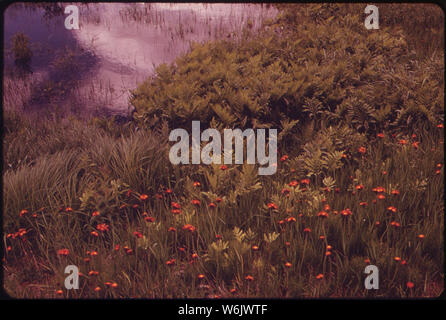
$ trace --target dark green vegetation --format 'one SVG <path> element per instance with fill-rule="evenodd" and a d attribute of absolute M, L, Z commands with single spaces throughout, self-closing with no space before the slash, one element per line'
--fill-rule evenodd
<path fill-rule="evenodd" d="M 443 290 L 444 168 L 444 48 L 434 40 L 443 38 L 443 13 L 436 7 L 382 5 L 380 31 L 364 29 L 364 5 L 283 5 L 280 17 L 266 23 L 264 32 L 254 35 L 245 34 L 241 39 L 196 45 L 173 66 L 161 65 L 154 76 L 134 90 L 132 102 L 136 109 L 133 122 L 118 126 L 113 120 L 93 119 L 88 124 L 74 118 L 34 121 L 21 113 L 5 112 L 3 195 L 5 242 L 5 287 L 11 295 L 18 297 L 215 297 L 406 297 L 436 296 Z M 216 128 L 278 128 L 280 133 L 278 170 L 274 176 L 257 176 L 257 168 L 248 165 L 206 166 L 172 166 L 168 160 L 168 134 L 171 129 L 190 126 L 192 119 Z M 64 269 L 67 264 L 77 265 L 83 274 L 79 291 L 63 289 Z M 380 273 L 380 290 L 364 290 L 364 267 L 370 264 L 378 266 Z M 419 25 L 434 29 L 427 34 Z"/>

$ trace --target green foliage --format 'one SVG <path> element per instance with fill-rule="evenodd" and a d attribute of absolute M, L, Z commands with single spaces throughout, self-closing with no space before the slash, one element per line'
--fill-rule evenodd
<path fill-rule="evenodd" d="M 14 56 L 14 60 L 16 64 L 21 67 L 29 67 L 33 54 L 31 49 L 29 37 L 24 34 L 24 33 L 20 32 L 15 34 L 11 39 L 11 50 Z"/>
<path fill-rule="evenodd" d="M 177 59 L 174 65 L 162 65 L 157 70 L 156 76 L 148 80 L 133 92 L 132 104 L 136 107 L 135 119 L 146 128 L 154 126 L 159 119 L 166 119 L 171 128 L 189 128 L 192 120 L 200 120 L 206 126 L 252 128 L 270 127 L 279 129 L 279 138 L 291 144 L 290 137 L 295 141 L 298 124 L 302 126 L 312 120 L 315 131 L 344 121 L 352 128 L 361 132 L 374 133 L 388 127 L 400 127 L 403 122 L 409 127 L 414 118 L 418 124 L 432 127 L 442 115 L 441 103 L 443 99 L 441 68 L 442 61 L 437 57 L 424 65 L 416 62 L 416 56 L 411 52 L 403 33 L 383 26 L 379 32 L 369 32 L 363 26 L 363 20 L 360 14 L 349 14 L 321 24 L 295 23 L 292 31 L 284 31 L 279 36 L 271 30 L 260 36 L 237 43 L 225 41 L 194 45 L 189 53 Z M 282 26 L 290 17 L 279 18 L 277 25 Z M 318 16 L 324 15 L 317 8 Z"/>
<path fill-rule="evenodd" d="M 135 118 L 140 130 L 134 124 L 118 125 L 114 119 L 93 118 L 89 123 L 74 119 L 32 119 L 18 112 L 5 112 L 3 195 L 5 259 L 4 263 L 5 287 L 12 296 L 55 297 L 64 280 L 66 264 L 80 266 L 82 290 L 62 291 L 64 297 L 144 298 L 265 297 L 412 297 L 437 296 L 443 289 L 444 243 L 444 128 L 436 125 L 444 121 L 442 52 L 424 59 L 412 54 L 407 35 L 384 24 L 379 33 L 365 31 L 359 14 L 352 14 L 348 6 L 317 4 L 297 8 L 280 5 L 286 11 L 268 25 L 269 31 L 244 42 L 215 42 L 196 46 L 171 66 L 161 65 L 154 76 L 136 89 L 132 101 L 137 109 Z M 277 173 L 272 176 L 258 176 L 257 165 L 231 165 L 224 169 L 217 165 L 191 165 L 173 166 L 168 160 L 168 133 L 171 128 L 190 126 L 191 120 L 199 120 L 220 130 L 229 127 L 278 127 L 280 137 Z M 367 264 L 378 265 L 381 279 L 379 293 L 363 289 L 364 269 Z M 69 251 L 67 257 L 57 252 L 63 248 Z M 116 281 L 117 287 L 106 285 Z"/>

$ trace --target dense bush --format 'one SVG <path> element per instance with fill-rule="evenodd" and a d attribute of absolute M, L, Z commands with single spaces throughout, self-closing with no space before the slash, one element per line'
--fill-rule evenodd
<path fill-rule="evenodd" d="M 20 32 L 15 34 L 11 39 L 11 50 L 13 54 L 16 66 L 20 68 L 25 70 L 29 70 L 31 61 L 33 55 L 31 47 L 29 38 L 24 34 Z"/>
<path fill-rule="evenodd" d="M 442 121 L 443 107 L 443 62 L 440 56 L 423 63 L 417 61 L 415 53 L 409 49 L 404 34 L 384 27 L 377 31 L 370 31 L 364 28 L 361 15 L 348 14 L 334 19 L 323 19 L 319 24 L 290 23 L 290 18 L 284 15 L 262 36 L 237 42 L 220 41 L 194 46 L 191 52 L 178 59 L 174 65 L 163 65 L 158 68 L 156 76 L 146 81 L 135 91 L 131 101 L 136 109 L 135 117 L 145 128 L 154 126 L 159 119 L 166 119 L 171 127 L 189 127 L 192 120 L 198 120 L 212 127 L 270 127 L 279 129 L 283 138 L 296 132 L 296 125 L 299 121 L 301 126 L 310 121 L 314 122 L 314 128 L 318 129 L 344 122 L 359 132 L 374 133 L 384 129 L 418 126 L 429 128 Z M 280 29 L 285 22 L 294 27 L 292 31 Z"/>

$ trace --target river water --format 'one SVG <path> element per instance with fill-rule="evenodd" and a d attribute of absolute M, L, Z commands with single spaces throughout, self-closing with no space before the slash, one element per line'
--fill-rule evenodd
<path fill-rule="evenodd" d="M 22 32 L 30 38 L 33 51 L 33 57 L 31 62 L 32 78 L 36 83 L 51 79 L 58 81 L 70 77 L 77 80 L 75 95 L 64 95 L 68 99 L 79 99 L 90 109 L 106 108 L 113 113 L 128 113 L 130 107 L 128 101 L 130 91 L 154 72 L 155 67 L 162 63 L 173 63 L 176 57 L 189 50 L 191 42 L 201 42 L 216 39 L 237 37 L 246 26 L 255 31 L 265 19 L 273 17 L 278 11 L 271 6 L 263 4 L 255 4 L 147 3 L 106 3 L 76 4 L 79 9 L 79 30 L 67 30 L 64 26 L 65 15 L 63 10 L 70 3 L 62 3 L 46 7 L 30 4 L 17 3 L 8 7 L 4 14 L 4 51 L 5 71 L 13 62 L 12 55 L 9 51 L 12 36 L 18 32 Z M 71 74 L 56 72 L 54 66 L 63 64 L 60 58 L 67 52 L 74 52 L 81 58 L 76 61 L 76 68 L 69 70 Z M 16 91 L 27 92 L 11 88 L 5 94 Z"/>

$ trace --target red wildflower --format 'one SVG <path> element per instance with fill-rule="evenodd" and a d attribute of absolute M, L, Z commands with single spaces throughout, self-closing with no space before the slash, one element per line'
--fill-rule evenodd
<path fill-rule="evenodd" d="M 182 227 L 183 230 L 187 230 L 191 232 L 194 232 L 196 230 L 194 226 L 190 224 L 187 224 Z"/>
<path fill-rule="evenodd" d="M 295 187 L 300 183 L 296 180 L 292 180 L 294 181 L 291 181 L 288 185 L 291 187 Z"/>
<path fill-rule="evenodd" d="M 384 187 L 376 187 L 371 190 L 377 193 L 382 193 L 386 191 Z"/>
<path fill-rule="evenodd" d="M 69 254 L 69 249 L 63 248 L 65 249 L 62 249 L 58 250 L 57 254 L 63 256 L 68 256 Z"/>
<path fill-rule="evenodd" d="M 103 232 L 108 231 L 109 231 L 109 226 L 107 224 L 103 223 L 102 224 L 98 224 L 96 227 L 96 229 Z"/>
<path fill-rule="evenodd" d="M 27 232 L 25 228 L 19 228 L 18 232 L 17 232 L 20 238 L 21 237 L 23 237 L 26 233 L 27 235 L 28 230 Z"/>
<path fill-rule="evenodd" d="M 143 236 L 143 234 L 141 232 L 135 231 L 134 230 L 133 235 L 137 238 L 142 238 Z"/>
<path fill-rule="evenodd" d="M 149 196 L 146 194 L 141 194 L 140 197 L 140 199 L 144 201 L 145 200 L 147 200 Z"/>
<path fill-rule="evenodd" d="M 88 272 L 88 275 L 91 276 L 95 276 L 99 275 L 99 272 L 97 271 L 92 270 Z"/>
<path fill-rule="evenodd" d="M 178 203 L 174 202 L 171 203 L 172 208 L 176 209 L 180 209 L 181 207 L 182 206 Z"/>
<path fill-rule="evenodd" d="M 25 209 L 21 210 L 21 211 L 19 215 L 22 216 L 28 213 L 28 210 Z"/>
<path fill-rule="evenodd" d="M 151 216 L 148 216 L 143 219 L 147 222 L 154 222 L 155 220 L 155 218 Z"/>
<path fill-rule="evenodd" d="M 328 213 L 324 211 L 322 211 L 318 213 L 317 216 L 322 218 L 326 218 L 328 217 Z"/>
<path fill-rule="evenodd" d="M 268 203 L 267 206 L 269 209 L 273 209 L 277 210 L 278 208 L 278 206 L 276 204 L 272 203 Z"/>
<path fill-rule="evenodd" d="M 397 228 L 400 227 L 400 223 L 396 222 L 397 221 L 393 221 L 392 220 L 391 225 Z"/>
<path fill-rule="evenodd" d="M 171 259 L 167 261 L 166 264 L 166 265 L 170 266 L 175 265 L 176 260 L 175 259 Z"/>

